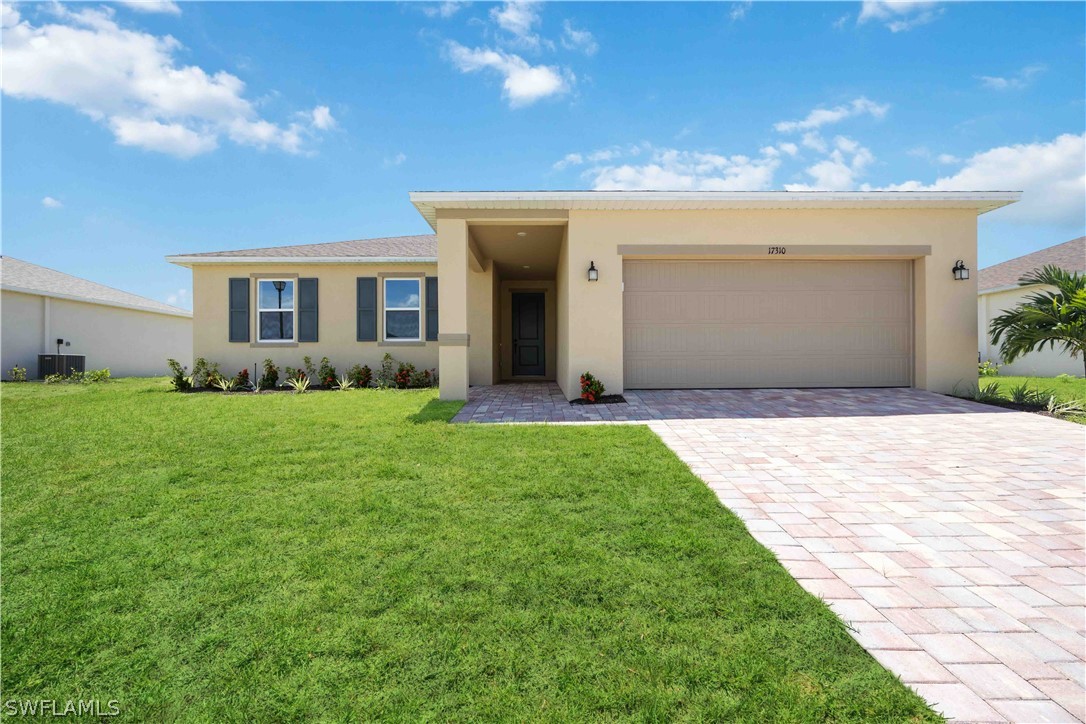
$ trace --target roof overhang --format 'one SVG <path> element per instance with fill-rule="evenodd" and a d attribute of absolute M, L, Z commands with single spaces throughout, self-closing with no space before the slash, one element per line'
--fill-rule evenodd
<path fill-rule="evenodd" d="M 21 287 L 8 284 L 0 284 L 0 290 L 77 302 L 163 315 L 187 318 L 192 318 L 192 312 L 181 309 L 172 310 L 148 307 L 134 304 L 99 299 L 77 295 L 67 294 L 37 289 Z"/>
<path fill-rule="evenodd" d="M 902 208 L 973 209 L 978 215 L 1020 201 L 1021 191 L 860 191 L 856 192 L 810 191 L 795 192 L 779 191 L 495 191 L 474 192 L 453 191 L 421 191 L 410 193 L 410 200 L 431 227 L 436 229 L 437 209 L 522 210 L 705 210 L 728 209 L 898 209 Z"/>
<path fill-rule="evenodd" d="M 224 256 L 177 255 L 165 257 L 167 262 L 190 268 L 194 264 L 288 264 L 292 265 L 309 264 L 408 264 L 412 263 L 429 264 L 437 263 L 437 257 L 316 257 L 294 256 Z"/>

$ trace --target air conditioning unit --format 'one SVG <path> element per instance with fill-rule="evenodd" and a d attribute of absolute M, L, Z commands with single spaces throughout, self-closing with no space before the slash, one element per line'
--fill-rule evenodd
<path fill-rule="evenodd" d="M 47 375 L 59 374 L 67 376 L 74 372 L 85 373 L 86 361 L 86 356 L 81 354 L 38 354 L 38 379 L 44 379 Z"/>

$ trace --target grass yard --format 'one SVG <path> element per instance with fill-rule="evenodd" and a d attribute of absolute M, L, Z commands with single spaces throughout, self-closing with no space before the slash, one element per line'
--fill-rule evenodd
<path fill-rule="evenodd" d="M 981 377 L 979 382 L 981 386 L 987 387 L 993 383 L 997 383 L 1002 394 L 1006 396 L 1012 388 L 1024 383 L 1033 389 L 1038 390 L 1048 395 L 1054 395 L 1059 401 L 1086 400 L 1086 378 L 1080 377 L 1067 377 L 1061 378 L 1049 377 L 1002 376 L 998 375 L 993 377 Z M 1064 418 L 1080 424 L 1086 424 L 1086 414 Z"/>
<path fill-rule="evenodd" d="M 439 402 L 431 390 L 233 396 L 168 393 L 166 381 L 127 380 L 88 386 L 2 385 L 2 615 L 3 699 L 118 699 L 123 714 L 138 720 L 550 720 L 937 721 L 922 701 L 865 653 L 821 602 L 805 593 L 696 477 L 647 428 L 631 426 L 453 426 L 446 423 L 460 405 Z"/>

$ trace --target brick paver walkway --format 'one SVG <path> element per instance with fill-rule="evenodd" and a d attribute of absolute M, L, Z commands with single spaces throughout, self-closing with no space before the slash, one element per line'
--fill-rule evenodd
<path fill-rule="evenodd" d="M 853 628 L 856 640 L 945 715 L 966 721 L 1081 721 L 1086 719 L 1086 590 L 1084 540 L 1084 489 L 1086 477 L 1086 430 L 1081 426 L 1032 414 L 1012 412 L 915 390 L 791 390 L 630 392 L 628 405 L 570 407 L 553 384 L 479 388 L 455 421 L 646 422 L 746 524 L 754 537 L 773 551 L 806 590 L 825 599 Z"/>

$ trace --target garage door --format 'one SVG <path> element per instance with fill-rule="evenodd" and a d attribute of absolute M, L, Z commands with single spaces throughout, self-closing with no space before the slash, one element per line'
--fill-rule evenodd
<path fill-rule="evenodd" d="M 629 260 L 624 263 L 624 347 L 625 387 L 632 388 L 876 387 L 909 386 L 911 377 L 912 304 L 911 261 L 655 261 Z"/>

